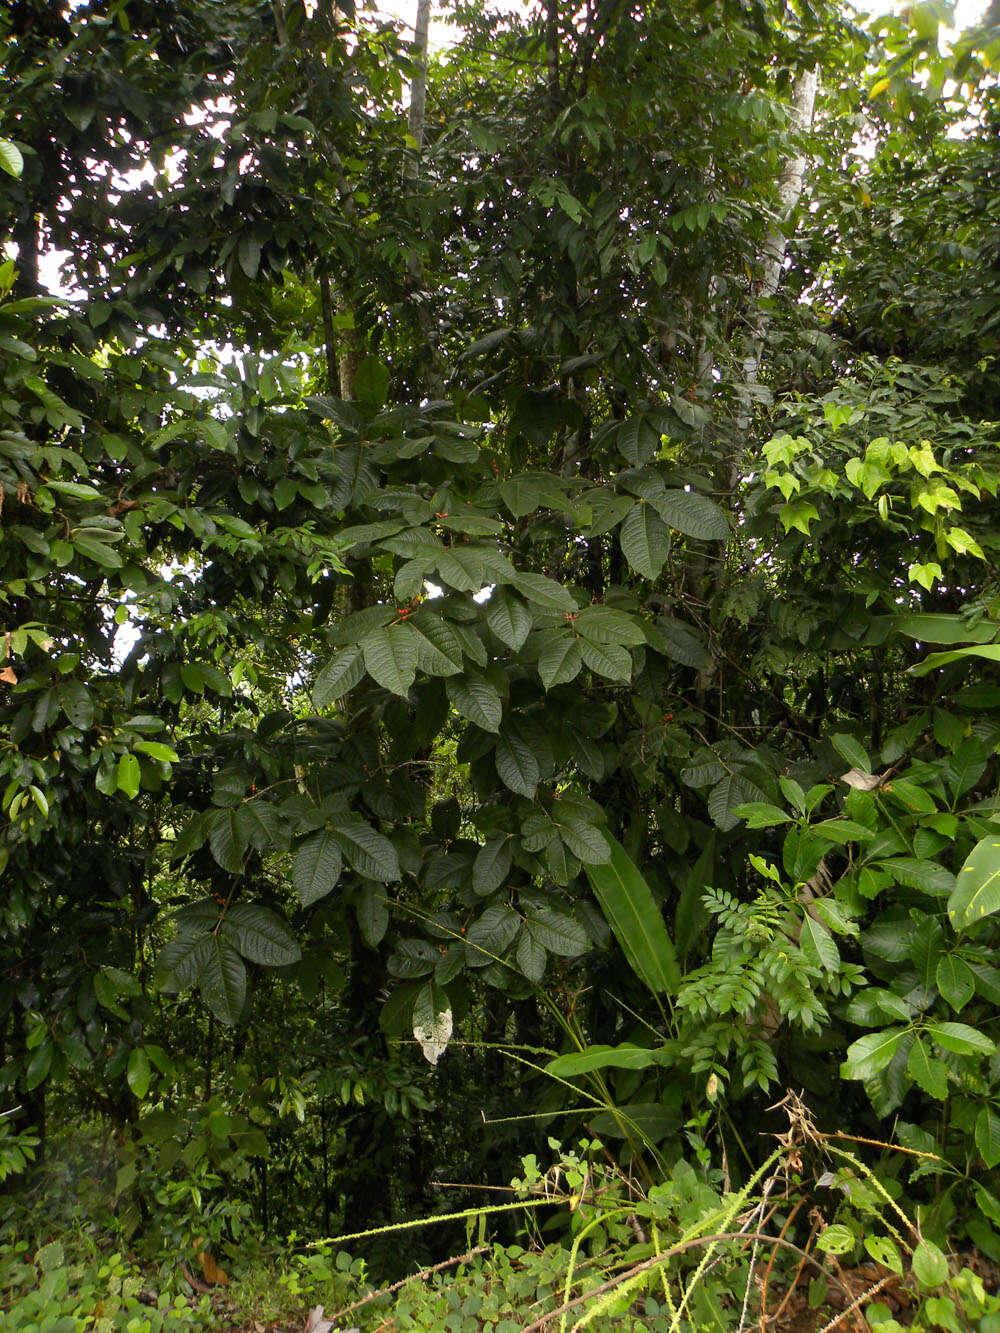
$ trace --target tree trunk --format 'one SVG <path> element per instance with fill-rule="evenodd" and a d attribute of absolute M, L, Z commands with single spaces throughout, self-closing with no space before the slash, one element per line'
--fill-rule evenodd
<path fill-rule="evenodd" d="M 777 291 L 786 254 L 787 240 L 784 228 L 801 195 L 807 162 L 806 156 L 800 152 L 786 159 L 779 184 L 779 223 L 769 231 L 764 250 L 764 266 L 759 295 L 761 300 L 772 298 Z M 746 453 L 745 442 L 751 425 L 753 388 L 758 378 L 764 340 L 769 318 L 762 314 L 749 340 L 743 364 L 744 381 L 739 392 L 739 410 L 737 415 L 730 478 L 730 488 L 734 490 L 739 481 Z M 818 72 L 815 67 L 801 72 L 794 85 L 790 128 L 794 134 L 805 134 L 811 128 L 818 85 Z"/>

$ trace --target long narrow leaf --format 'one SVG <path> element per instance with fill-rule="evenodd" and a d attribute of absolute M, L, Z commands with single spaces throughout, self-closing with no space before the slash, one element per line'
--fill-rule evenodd
<path fill-rule="evenodd" d="M 645 879 L 617 840 L 605 832 L 611 851 L 610 861 L 598 865 L 586 865 L 584 869 L 603 913 L 622 949 L 629 964 L 638 977 L 655 993 L 676 993 L 680 980 L 680 972 L 673 943 L 666 931 L 659 908 Z"/>

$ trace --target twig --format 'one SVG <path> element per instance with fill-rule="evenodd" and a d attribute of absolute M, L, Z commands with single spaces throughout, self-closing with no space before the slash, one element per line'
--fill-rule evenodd
<path fill-rule="evenodd" d="M 618 1275 L 614 1278 L 558 1307 L 538 1320 L 522 1329 L 519 1333 L 536 1333 L 549 1321 L 632 1278 L 642 1272 L 647 1271 L 688 1250 L 717 1242 L 738 1240 L 743 1241 L 767 1241 L 782 1245 L 810 1263 L 826 1276 L 830 1276 L 819 1261 L 789 1241 L 776 1238 L 765 1233 L 740 1231 L 722 1233 L 696 1238 L 676 1245 Z M 848 1295 L 852 1294 L 847 1284 L 835 1278 L 835 1280 Z"/>
<path fill-rule="evenodd" d="M 765 1270 L 761 1290 L 761 1319 L 760 1323 L 761 1333 L 765 1333 L 768 1320 L 767 1311 L 767 1295 L 769 1281 L 777 1253 L 778 1248 L 776 1245 L 772 1250 L 771 1255 Z M 792 1208 L 779 1234 L 779 1240 L 784 1238 L 796 1215 L 805 1202 L 804 1198 L 800 1198 Z"/>
<path fill-rule="evenodd" d="M 371 1292 L 365 1297 L 339 1310 L 329 1318 L 336 1321 L 379 1297 L 393 1294 L 414 1279 L 424 1281 L 432 1275 L 447 1268 L 467 1261 L 487 1251 L 490 1247 L 483 1244 L 463 1254 L 443 1261 L 434 1266 L 424 1269 L 401 1280 L 390 1286 Z"/>
<path fill-rule="evenodd" d="M 888 1273 L 859 1295 L 839 1314 L 822 1328 L 818 1333 L 829 1333 L 845 1318 L 856 1310 L 883 1287 L 889 1283 L 895 1275 Z"/>

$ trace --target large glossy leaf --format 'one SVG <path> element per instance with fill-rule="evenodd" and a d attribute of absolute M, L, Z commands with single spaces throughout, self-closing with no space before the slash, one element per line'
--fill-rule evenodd
<path fill-rule="evenodd" d="M 401 623 L 387 628 L 379 627 L 366 634 L 359 645 L 363 653 L 365 668 L 376 682 L 392 692 L 405 697 L 414 681 L 418 660 L 418 635 L 413 627 Z"/>
<path fill-rule="evenodd" d="M 308 906 L 326 895 L 332 890 L 340 876 L 342 865 L 342 855 L 339 844 L 331 832 L 324 828 L 307 838 L 299 847 L 292 868 L 292 882 L 302 906 Z"/>
<path fill-rule="evenodd" d="M 350 865 L 363 877 L 379 882 L 390 882 L 400 879 L 400 868 L 397 853 L 391 842 L 359 817 L 337 814 L 331 821 L 331 830 Z"/>
<path fill-rule="evenodd" d="M 667 558 L 670 548 L 670 535 L 668 529 L 654 508 L 645 502 L 637 503 L 622 522 L 619 532 L 619 538 L 622 551 L 634 571 L 642 577 L 652 580 L 657 578 Z"/>
<path fill-rule="evenodd" d="M 228 909 L 223 919 L 221 932 L 244 958 L 264 966 L 273 967 L 287 966 L 299 960 L 301 952 L 298 942 L 286 923 L 271 910 L 255 904 L 237 903 Z"/>
<path fill-rule="evenodd" d="M 663 520 L 671 527 L 693 538 L 704 540 L 725 541 L 731 536 L 729 522 L 720 507 L 705 496 L 690 491 L 668 490 L 655 497 L 653 502 Z"/>
<path fill-rule="evenodd" d="M 485 731 L 495 732 L 499 730 L 502 714 L 501 698 L 496 688 L 485 675 L 471 672 L 464 676 L 449 678 L 447 682 L 448 697 L 457 711 Z"/>
<path fill-rule="evenodd" d="M 234 1026 L 242 1013 L 246 997 L 246 969 L 238 953 L 227 941 L 212 935 L 205 943 L 201 970 L 198 979 L 198 985 L 207 1005 L 219 1020 L 227 1026 Z"/>
<path fill-rule="evenodd" d="M 659 908 L 646 881 L 618 841 L 609 834 L 605 834 L 612 853 L 604 865 L 586 865 L 585 871 L 603 913 L 633 970 L 652 992 L 675 994 L 680 980 L 680 973 L 674 948 L 665 928 Z"/>
<path fill-rule="evenodd" d="M 582 636 L 578 640 L 584 664 L 597 675 L 619 682 L 627 682 L 631 679 L 632 669 L 632 658 L 627 648 L 617 643 L 595 643 Z"/>
<path fill-rule="evenodd" d="M 537 666 L 540 678 L 545 689 L 549 690 L 557 685 L 567 683 L 575 678 L 582 666 L 582 656 L 577 638 L 569 631 L 555 633 L 546 641 L 539 654 Z"/>
<path fill-rule="evenodd" d="M 472 883 L 474 891 L 481 896 L 486 896 L 499 888 L 506 878 L 512 864 L 511 839 L 507 836 L 500 836 L 488 840 L 480 849 L 473 864 Z"/>
<path fill-rule="evenodd" d="M 546 576 L 527 572 L 519 573 L 511 580 L 516 589 L 527 601 L 546 609 L 572 613 L 578 610 L 577 604 L 568 589 Z"/>
<path fill-rule="evenodd" d="M 349 691 L 363 679 L 365 671 L 362 649 L 354 644 L 338 651 L 317 675 L 313 688 L 313 704 L 320 709 Z"/>
<path fill-rule="evenodd" d="M 230 807 L 217 810 L 212 818 L 209 836 L 209 845 L 216 860 L 222 868 L 232 873 L 238 873 L 242 869 L 243 859 L 247 845 L 236 818 L 236 811 Z"/>
<path fill-rule="evenodd" d="M 521 917 L 506 904 L 497 904 L 487 908 L 466 930 L 466 940 L 469 947 L 469 961 L 472 966 L 478 967 L 485 966 L 499 959 L 513 941 L 521 926 Z"/>
<path fill-rule="evenodd" d="M 512 791 L 529 799 L 534 796 L 540 775 L 540 768 L 534 753 L 521 736 L 505 729 L 498 739 L 495 750 L 495 761 L 498 774 L 504 784 Z"/>
<path fill-rule="evenodd" d="M 846 1079 L 869 1079 L 889 1064 L 907 1031 L 904 1027 L 895 1027 L 881 1031 L 867 1034 L 856 1041 L 848 1048 L 846 1059 L 841 1068 L 841 1076 Z"/>
<path fill-rule="evenodd" d="M 542 908 L 528 913 L 526 920 L 526 929 L 537 943 L 549 952 L 566 957 L 575 957 L 587 951 L 589 941 L 581 925 L 572 918 L 552 908 Z"/>
<path fill-rule="evenodd" d="M 966 859 L 956 877 L 955 884 L 948 901 L 948 914 L 954 928 L 960 931 L 968 928 L 984 918 L 1000 910 L 1000 836 L 989 835 L 978 843 Z"/>
<path fill-rule="evenodd" d="M 494 592 L 487 605 L 487 621 L 493 631 L 501 641 L 514 651 L 520 650 L 532 627 L 532 614 L 518 596 L 509 589 L 501 588 Z"/>

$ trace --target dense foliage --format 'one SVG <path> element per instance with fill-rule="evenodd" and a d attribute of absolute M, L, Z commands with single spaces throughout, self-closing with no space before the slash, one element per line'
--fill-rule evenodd
<path fill-rule="evenodd" d="M 0 1175 L 14 1198 L 50 1172 L 67 1208 L 109 1209 L 129 1244 L 235 1254 L 248 1235 L 355 1233 L 472 1204 L 444 1184 L 506 1185 L 524 1157 L 585 1132 L 648 1191 L 644 1224 L 669 1226 L 665 1179 L 728 1216 L 712 1190 L 755 1184 L 783 1118 L 766 1108 L 793 1087 L 823 1130 L 894 1142 L 872 1179 L 916 1208 L 923 1246 L 972 1245 L 1000 1261 L 1000 970 L 994 962 L 1000 906 L 997 339 L 997 29 L 990 20 L 946 46 L 939 0 L 873 23 L 831 7 L 758 0 L 561 4 L 521 17 L 457 3 L 458 43 L 431 59 L 395 26 L 321 2 L 20 0 L 0 14 L 4 254 L 0 306 Z M 442 1245 L 420 1228 L 367 1245 L 373 1271 L 388 1276 Z M 860 1185 L 822 1208 L 860 1246 L 865 1205 Z"/>

